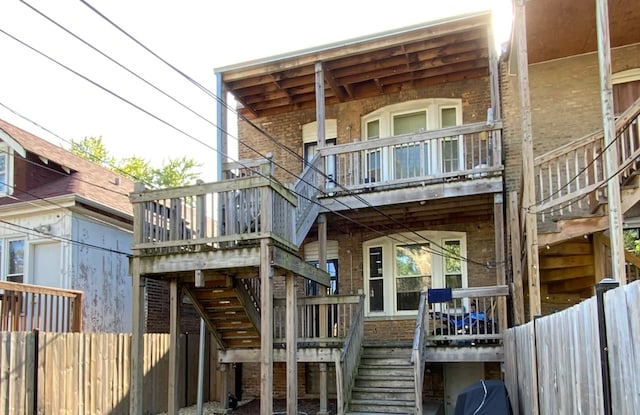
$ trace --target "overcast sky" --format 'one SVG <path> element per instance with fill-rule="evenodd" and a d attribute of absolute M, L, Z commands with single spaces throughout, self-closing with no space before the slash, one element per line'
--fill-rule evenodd
<path fill-rule="evenodd" d="M 119 32 L 79 0 L 0 0 L 0 29 L 146 110 L 165 122 L 205 143 L 201 144 L 55 64 L 0 31 L 0 103 L 29 118 L 67 140 L 100 135 L 116 158 L 137 155 L 150 159 L 157 167 L 166 159 L 185 155 L 204 163 L 202 178 L 213 180 L 215 151 L 210 148 L 215 142 L 215 101 Z M 149 48 L 209 89 L 215 91 L 214 68 L 339 41 L 467 12 L 508 4 L 510 0 L 436 0 L 379 2 L 348 0 L 307 1 L 303 0 L 241 1 L 197 0 L 85 0 L 92 6 Z M 28 4 L 175 98 L 188 109 L 182 107 L 69 35 L 32 9 Z M 64 147 L 69 145 L 0 106 L 0 118 Z M 209 121 L 204 120 L 190 111 L 197 112 Z"/>

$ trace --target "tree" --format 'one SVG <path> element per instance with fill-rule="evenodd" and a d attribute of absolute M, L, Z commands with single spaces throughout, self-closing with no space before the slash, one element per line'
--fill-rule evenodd
<path fill-rule="evenodd" d="M 80 141 L 71 140 L 71 152 L 120 174 L 127 175 L 135 180 L 152 186 L 162 188 L 183 186 L 191 183 L 199 176 L 194 170 L 202 166 L 193 159 L 183 156 L 175 159 L 170 158 L 159 168 L 152 167 L 150 161 L 135 155 L 118 160 L 111 156 L 101 136 L 96 137 L 86 137 Z"/>

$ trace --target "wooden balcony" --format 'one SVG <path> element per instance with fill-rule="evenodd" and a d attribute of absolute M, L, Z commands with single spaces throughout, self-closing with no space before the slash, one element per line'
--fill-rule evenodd
<path fill-rule="evenodd" d="M 82 291 L 67 290 L 41 286 L 10 282 L 0 281 L 0 331 L 25 331 L 38 330 L 52 332 L 80 332 L 82 328 L 82 303 L 83 295 Z"/>
<path fill-rule="evenodd" d="M 318 149 L 321 158 L 315 168 L 323 166 L 329 178 L 323 179 L 319 174 L 316 185 L 324 190 L 322 203 L 327 209 L 338 210 L 363 207 L 362 197 L 377 206 L 390 203 L 401 203 L 429 199 L 498 192 L 502 190 L 502 160 L 501 121 L 491 125 L 481 123 L 471 124 L 419 133 L 362 141 Z M 359 194 L 354 198 L 353 193 Z"/>

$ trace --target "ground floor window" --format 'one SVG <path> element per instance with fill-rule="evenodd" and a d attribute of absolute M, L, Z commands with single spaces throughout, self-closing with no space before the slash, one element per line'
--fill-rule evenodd
<path fill-rule="evenodd" d="M 466 235 L 461 232 L 436 232 L 425 231 L 416 233 L 407 233 L 391 235 L 368 241 L 363 244 L 364 281 L 366 297 L 367 316 L 387 316 L 416 314 L 419 304 L 419 300 L 422 290 L 426 288 L 458 288 L 467 286 L 466 263 L 462 260 L 466 255 Z"/>

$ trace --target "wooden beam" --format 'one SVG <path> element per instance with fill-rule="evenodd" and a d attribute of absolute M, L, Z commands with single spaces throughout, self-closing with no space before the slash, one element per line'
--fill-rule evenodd
<path fill-rule="evenodd" d="M 528 58 L 527 53 L 525 8 L 524 0 L 519 0 L 516 9 L 515 29 L 517 41 L 518 73 L 522 137 L 522 165 L 524 181 L 523 186 L 523 205 L 526 210 L 525 216 L 526 230 L 526 246 L 528 262 L 529 310 L 530 319 L 541 314 L 540 279 L 539 270 L 537 224 L 536 215 L 532 208 L 535 204 L 535 186 L 531 108 L 529 92 Z"/>
<path fill-rule="evenodd" d="M 208 269 L 208 270 L 237 268 L 246 267 L 257 267 L 260 265 L 259 258 L 259 247 L 248 247 L 239 249 L 211 251 L 194 253 L 193 252 L 142 258 L 140 267 L 142 275 L 151 274 L 169 274 L 177 272 L 189 272 L 198 269 Z"/>
<path fill-rule="evenodd" d="M 509 226 L 511 241 L 511 254 L 513 286 L 512 291 L 514 325 L 520 325 L 525 322 L 524 311 L 524 302 L 523 281 L 521 257 L 522 253 L 520 226 L 520 219 L 518 213 L 518 193 L 512 190 L 509 194 L 509 208 L 508 212 L 509 222 Z"/>
<path fill-rule="evenodd" d="M 327 272 L 307 263 L 303 260 L 287 251 L 276 246 L 272 246 L 271 261 L 272 265 L 279 268 L 289 271 L 306 278 L 319 283 L 324 286 L 330 286 L 330 277 Z"/>
<path fill-rule="evenodd" d="M 170 326 L 169 356 L 168 391 L 168 402 L 167 415 L 178 415 L 179 407 L 179 386 L 180 382 L 179 373 L 180 347 L 180 316 L 181 294 L 177 279 L 173 278 L 169 282 L 170 304 L 169 302 Z"/>
<path fill-rule="evenodd" d="M 260 260 L 261 264 L 260 268 L 261 312 L 261 355 L 260 360 L 261 364 L 260 379 L 261 384 L 260 391 L 262 399 L 260 401 L 260 414 L 271 414 L 273 410 L 273 316 L 272 312 L 273 308 L 273 269 L 270 263 L 271 258 L 269 245 L 267 240 L 262 240 L 260 248 Z"/>
<path fill-rule="evenodd" d="M 490 87 L 491 99 L 492 119 L 486 121 L 501 120 L 501 114 L 499 76 L 499 57 L 496 50 L 495 39 L 493 35 L 494 26 L 487 26 L 487 35 L 489 67 Z"/>
<path fill-rule="evenodd" d="M 297 345 L 296 341 L 297 337 L 297 309 L 296 278 L 294 274 L 289 272 L 285 277 L 286 281 L 286 342 L 287 358 L 286 367 L 287 373 L 286 377 L 287 385 L 287 415 L 297 415 L 298 394 L 297 396 L 298 383 L 297 379 L 298 375 L 297 368 Z"/>
<path fill-rule="evenodd" d="M 312 348 L 302 348 L 297 351 L 298 362 L 324 362 L 326 363 L 335 362 L 336 358 L 340 358 L 341 349 L 335 348 L 325 348 L 316 347 Z M 261 362 L 261 349 L 230 349 L 226 351 L 218 353 L 218 357 L 217 361 L 220 363 L 226 363 L 249 362 L 257 363 Z M 273 350 L 273 362 L 286 362 L 287 356 L 287 351 L 279 348 Z"/>
<path fill-rule="evenodd" d="M 327 260 L 327 228 L 326 215 L 321 213 L 318 217 L 318 234 L 319 256 L 319 268 L 324 271 L 326 270 Z M 320 363 L 320 372 L 319 376 L 320 390 L 319 396 L 320 400 L 320 407 L 317 415 L 323 415 L 328 414 L 328 390 L 327 367 L 327 363 Z M 321 332 L 321 336 L 326 335 L 325 331 L 328 326 L 327 315 L 327 305 L 320 305 L 319 320 L 319 324 Z M 322 296 L 326 296 L 326 289 L 322 289 L 320 295 Z"/>
<path fill-rule="evenodd" d="M 331 71 L 327 69 L 326 65 L 322 64 L 324 76 L 325 81 L 328 83 L 337 98 L 338 98 L 339 102 L 343 102 L 347 101 L 349 97 L 345 93 L 341 87 L 336 81 L 335 77 Z"/>
<path fill-rule="evenodd" d="M 613 104 L 613 97 L 611 75 L 611 58 L 609 32 L 608 4 L 606 0 L 596 0 L 596 14 L 598 46 L 598 57 L 600 74 L 601 100 L 604 133 L 605 175 L 607 179 L 607 190 L 609 229 L 611 244 L 611 277 L 617 280 L 622 285 L 626 284 L 626 273 L 624 253 L 623 228 L 623 212 L 621 207 L 620 186 L 616 173 L 619 160 L 618 145 L 614 145 L 616 140 L 616 131 Z"/>

